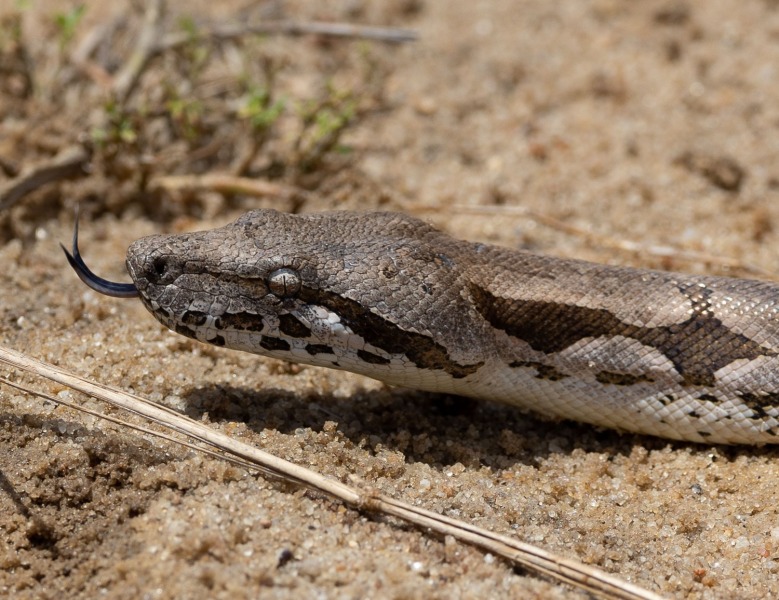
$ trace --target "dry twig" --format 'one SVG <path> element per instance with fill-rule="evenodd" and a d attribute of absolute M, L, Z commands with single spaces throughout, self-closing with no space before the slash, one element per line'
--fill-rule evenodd
<path fill-rule="evenodd" d="M 724 268 L 733 269 L 771 279 L 777 279 L 777 274 L 752 263 L 745 262 L 730 257 L 682 249 L 670 246 L 638 243 L 633 241 L 615 238 L 580 228 L 540 212 L 521 206 L 486 206 L 452 205 L 445 208 L 433 206 L 419 207 L 404 207 L 410 213 L 427 213 L 443 211 L 464 214 L 513 216 L 527 218 L 556 230 L 587 239 L 597 246 L 612 248 L 622 251 L 660 258 L 671 258 L 675 260 L 717 265 Z"/>
<path fill-rule="evenodd" d="M 9 349 L 0 347 L 0 361 L 11 367 L 41 376 L 104 401 L 203 443 L 237 461 L 273 474 L 334 496 L 355 509 L 393 516 L 441 535 L 449 535 L 498 555 L 515 564 L 602 596 L 627 600 L 662 600 L 659 596 L 598 569 L 473 525 L 426 510 L 383 495 L 371 493 L 319 474 L 242 443 L 172 410 L 111 387 L 91 382 L 56 366 L 41 362 Z M 150 430 L 143 430 L 149 433 L 157 434 Z"/>
<path fill-rule="evenodd" d="M 204 175 L 186 175 L 153 177 L 149 183 L 149 189 L 163 189 L 168 192 L 187 190 L 205 190 L 218 192 L 224 194 L 239 194 L 257 197 L 269 197 L 289 198 L 304 192 L 301 189 L 291 186 L 262 179 L 255 179 L 224 174 L 213 173 Z"/>
<path fill-rule="evenodd" d="M 117 98 L 124 101 L 133 89 L 149 60 L 155 54 L 155 42 L 160 36 L 164 4 L 162 0 L 149 0 L 144 17 L 143 26 L 137 40 L 135 49 L 130 57 L 115 77 L 112 88 Z"/>
<path fill-rule="evenodd" d="M 166 35 L 154 48 L 154 53 L 160 53 L 196 40 L 212 38 L 218 40 L 233 39 L 251 34 L 262 35 L 319 35 L 333 37 L 365 39 L 395 44 L 413 41 L 417 39 L 416 33 L 410 30 L 395 28 L 366 26 L 346 23 L 306 22 L 287 20 L 278 20 L 253 23 L 222 25 L 194 33 L 186 32 L 177 32 Z"/>
<path fill-rule="evenodd" d="M 84 174 L 84 170 L 90 158 L 90 154 L 83 145 L 68 147 L 51 159 L 25 171 L 15 178 L 0 186 L 0 212 L 9 209 L 26 195 L 44 185 L 60 180 Z"/>

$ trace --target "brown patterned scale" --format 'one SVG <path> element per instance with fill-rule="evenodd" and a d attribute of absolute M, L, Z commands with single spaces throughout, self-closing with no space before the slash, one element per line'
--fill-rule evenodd
<path fill-rule="evenodd" d="M 521 251 L 457 240 L 416 219 L 401 214 L 337 212 L 296 216 L 263 209 L 251 212 L 226 227 L 197 233 L 151 236 L 135 241 L 128 250 L 127 265 L 133 284 L 118 284 L 100 279 L 89 271 L 77 251 L 77 231 L 69 260 L 84 281 L 99 292 L 121 297 L 138 296 L 160 322 L 181 334 L 216 345 L 314 365 L 350 370 L 396 385 L 499 401 L 546 414 L 624 430 L 698 442 L 758 444 L 779 442 L 779 286 L 768 282 L 643 270 L 541 256 Z"/>

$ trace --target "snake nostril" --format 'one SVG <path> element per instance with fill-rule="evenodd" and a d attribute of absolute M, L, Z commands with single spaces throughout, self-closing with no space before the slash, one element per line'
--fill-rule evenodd
<path fill-rule="evenodd" d="M 153 258 L 151 263 L 151 267 L 154 274 L 159 279 L 164 277 L 168 271 L 168 259 L 164 256 L 157 256 Z"/>

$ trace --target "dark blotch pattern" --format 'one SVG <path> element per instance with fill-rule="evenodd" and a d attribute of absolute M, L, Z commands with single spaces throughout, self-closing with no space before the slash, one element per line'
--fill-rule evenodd
<path fill-rule="evenodd" d="M 207 320 L 207 316 L 206 313 L 198 311 L 187 311 L 182 314 L 181 321 L 182 323 L 188 326 L 195 327 L 204 326 Z"/>
<path fill-rule="evenodd" d="M 289 343 L 282 339 L 261 335 L 260 346 L 269 351 L 288 351 L 291 349 Z"/>
<path fill-rule="evenodd" d="M 307 344 L 305 347 L 306 352 L 313 356 L 320 354 L 334 354 L 333 349 L 329 346 L 322 344 Z"/>
<path fill-rule="evenodd" d="M 738 359 L 752 360 L 760 356 L 775 356 L 776 353 L 729 329 L 712 313 L 708 299 L 711 290 L 697 286 L 679 289 L 692 301 L 692 313 L 687 320 L 673 325 L 656 327 L 640 327 L 622 322 L 609 311 L 553 302 L 504 298 L 495 296 L 483 288 L 473 285 L 471 291 L 476 309 L 492 326 L 526 342 L 535 350 L 547 353 L 556 353 L 585 338 L 625 336 L 660 351 L 671 361 L 687 386 L 713 386 L 715 382 L 714 372 Z"/>
<path fill-rule="evenodd" d="M 226 341 L 224 337 L 220 335 L 216 334 L 214 338 L 210 339 L 207 339 L 208 343 L 215 345 L 219 347 L 224 347 L 226 343 Z"/>
<path fill-rule="evenodd" d="M 388 365 L 391 361 L 386 358 L 364 350 L 358 350 L 357 353 L 358 357 L 365 362 L 372 364 L 381 365 Z"/>
<path fill-rule="evenodd" d="M 561 372 L 552 366 L 534 361 L 514 361 L 508 365 L 512 368 L 528 367 L 536 369 L 537 372 L 535 378 L 542 379 L 553 381 L 559 381 L 569 376 Z"/>
<path fill-rule="evenodd" d="M 651 377 L 644 375 L 638 375 L 625 373 L 602 371 L 596 374 L 596 381 L 602 384 L 608 384 L 622 386 L 628 386 L 643 382 L 650 383 L 654 381 Z"/>
<path fill-rule="evenodd" d="M 433 370 L 443 370 L 456 379 L 465 377 L 477 371 L 485 363 L 481 362 L 468 365 L 459 364 L 450 358 L 446 349 L 429 337 L 418 333 L 406 331 L 390 321 L 368 310 L 355 301 L 327 291 L 303 287 L 298 295 L 304 302 L 325 307 L 339 315 L 344 324 L 371 345 L 384 351 L 389 354 L 403 354 L 419 368 Z"/>
<path fill-rule="evenodd" d="M 220 329 L 228 329 L 248 331 L 262 331 L 264 328 L 264 322 L 262 317 L 257 314 L 245 312 L 239 312 L 237 313 L 226 313 L 217 318 L 216 327 Z"/>
<path fill-rule="evenodd" d="M 721 401 L 717 397 L 711 394 L 700 394 L 702 395 L 698 396 L 698 400 L 702 401 L 706 401 L 712 403 L 718 403 Z"/>
<path fill-rule="evenodd" d="M 750 418 L 760 420 L 770 417 L 767 413 L 767 409 L 775 409 L 779 404 L 779 393 L 768 393 L 762 394 L 742 393 L 738 395 L 745 405 L 755 412 Z"/>
<path fill-rule="evenodd" d="M 291 337 L 298 338 L 307 338 L 311 336 L 311 329 L 293 315 L 288 313 L 279 316 L 279 328 L 282 333 Z"/>
<path fill-rule="evenodd" d="M 197 340 L 196 332 L 187 325 L 177 324 L 173 324 L 172 328 L 173 328 L 175 332 L 181 335 Z"/>

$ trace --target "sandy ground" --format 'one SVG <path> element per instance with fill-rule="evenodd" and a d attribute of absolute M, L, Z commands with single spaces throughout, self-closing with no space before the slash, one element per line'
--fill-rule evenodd
<path fill-rule="evenodd" d="M 422 0 L 387 3 L 385 11 L 354 2 L 289 2 L 284 9 L 294 15 L 410 27 L 419 32 L 418 43 L 381 51 L 388 66 L 387 109 L 372 115 L 348 135 L 356 158 L 349 172 L 324 184 L 301 209 L 445 207 L 426 216 L 455 236 L 612 263 L 744 276 L 748 272 L 713 261 L 689 261 L 630 252 L 520 216 L 465 214 L 450 205 L 521 206 L 606 238 L 727 256 L 776 272 L 779 176 L 779 5 L 771 0 L 649 1 L 600 0 L 439 2 Z M 54 210 L 14 208 L 12 232 L 0 249 L 0 343 L 90 377 L 166 403 L 256 446 L 336 478 L 355 477 L 388 494 L 591 563 L 671 598 L 766 598 L 779 596 L 779 509 L 776 502 L 779 455 L 774 449 L 710 447 L 615 433 L 569 422 L 552 423 L 500 406 L 394 389 L 362 378 L 206 347 L 163 330 L 138 302 L 102 298 L 84 288 L 67 268 L 57 243 L 70 238 L 72 199 L 86 183 L 79 180 L 59 185 Z M 0 593 L 18 598 L 503 598 L 576 598 L 584 594 L 519 571 L 479 550 L 386 520 L 368 518 L 319 495 L 274 482 L 0 387 Z M 83 225 L 82 247 L 90 266 L 106 277 L 124 280 L 123 251 L 134 238 L 173 227 L 137 207 L 107 212 Z M 274 205 L 272 200 L 250 200 L 176 227 L 205 228 L 234 219 L 245 206 Z M 302 65 L 319 47 L 306 38 L 281 42 Z"/>

